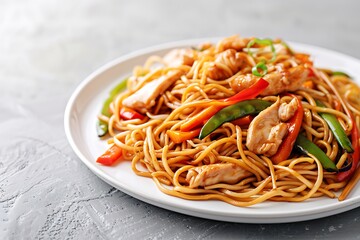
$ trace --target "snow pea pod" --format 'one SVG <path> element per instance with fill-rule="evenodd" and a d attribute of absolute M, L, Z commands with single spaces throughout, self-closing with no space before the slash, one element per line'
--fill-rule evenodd
<path fill-rule="evenodd" d="M 244 117 L 248 115 L 254 115 L 259 113 L 263 110 L 270 106 L 273 103 L 258 99 L 253 99 L 251 100 L 246 100 L 229 106 L 217 112 L 214 116 L 210 118 L 202 128 L 199 136 L 199 140 L 204 138 L 226 122 L 232 121 L 239 118 Z"/>
<path fill-rule="evenodd" d="M 344 130 L 339 122 L 336 117 L 332 114 L 324 112 L 319 112 L 319 114 L 325 121 L 333 133 L 336 139 L 340 145 L 346 152 L 351 153 L 353 152 L 353 148 L 351 142 L 347 136 Z M 321 101 L 317 100 L 316 101 L 317 106 L 321 107 L 326 108 L 326 107 Z"/>
<path fill-rule="evenodd" d="M 338 170 L 334 162 L 332 162 L 330 158 L 315 144 L 308 139 L 303 135 L 299 134 L 295 143 L 295 146 L 302 152 L 307 155 L 309 155 L 309 154 L 313 156 L 320 161 L 324 169 L 325 169 L 330 172 L 338 172 Z"/>
<path fill-rule="evenodd" d="M 119 93 L 126 89 L 127 83 L 127 78 L 126 78 L 114 87 L 110 92 L 108 97 L 104 102 L 101 110 L 101 114 L 105 116 L 109 117 L 111 116 L 110 109 L 110 104 Z M 96 128 L 98 137 L 103 137 L 108 131 L 108 125 L 106 122 L 99 120 L 98 120 L 96 124 Z"/>
<path fill-rule="evenodd" d="M 350 78 L 350 77 L 347 73 L 340 71 L 334 71 L 330 74 L 333 76 L 344 76 L 348 78 Z"/>

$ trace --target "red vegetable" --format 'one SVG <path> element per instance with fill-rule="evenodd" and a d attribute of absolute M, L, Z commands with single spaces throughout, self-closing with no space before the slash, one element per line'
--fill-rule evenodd
<path fill-rule="evenodd" d="M 140 114 L 134 110 L 130 108 L 124 107 L 123 106 L 120 110 L 120 117 L 125 120 L 139 119 L 143 120 L 145 116 L 144 116 Z"/>
<path fill-rule="evenodd" d="M 251 99 L 259 95 L 269 84 L 267 81 L 262 78 L 260 78 L 257 82 L 248 88 L 243 90 L 231 97 L 224 99 L 218 101 L 228 102 L 230 103 L 227 106 L 234 104 L 241 101 Z"/>
<path fill-rule="evenodd" d="M 193 130 L 189 132 L 175 131 L 169 130 L 168 129 L 167 134 L 173 142 L 177 143 L 181 143 L 187 140 L 193 139 L 193 138 L 198 136 L 200 132 L 201 128 L 200 128 Z"/>
<path fill-rule="evenodd" d="M 121 148 L 114 144 L 103 154 L 99 157 L 98 156 L 97 162 L 104 165 L 109 166 L 113 165 L 122 155 L 122 151 Z"/>
<path fill-rule="evenodd" d="M 225 107 L 236 103 L 241 101 L 250 99 L 254 98 L 260 94 L 269 84 L 267 81 L 262 78 L 260 78 L 257 82 L 248 88 L 243 90 L 231 97 L 225 99 L 213 101 L 219 103 L 223 103 L 221 104 L 212 106 L 204 110 L 199 114 L 195 117 L 192 118 L 180 127 L 181 131 L 189 131 L 194 128 L 202 124 L 220 110 Z"/>
<path fill-rule="evenodd" d="M 351 134 L 352 141 L 352 145 L 354 149 L 354 152 L 350 155 L 352 159 L 352 164 L 351 168 L 347 171 L 338 173 L 337 177 L 338 181 L 343 181 L 348 179 L 353 175 L 357 168 L 359 163 L 360 152 L 359 143 L 359 131 L 356 125 L 356 123 L 353 117 L 352 116 L 353 128 Z"/>
<path fill-rule="evenodd" d="M 230 122 L 233 123 L 235 125 L 244 126 L 249 125 L 254 118 L 254 116 L 249 115 L 241 118 L 239 118 L 237 119 Z"/>
<path fill-rule="evenodd" d="M 276 154 L 271 157 L 272 161 L 274 164 L 278 164 L 283 161 L 287 159 L 290 155 L 300 130 L 303 118 L 303 108 L 300 99 L 299 99 L 295 96 L 291 94 L 287 94 L 294 97 L 297 99 L 298 107 L 294 115 L 287 123 L 288 129 L 288 133 L 283 141 L 279 147 L 279 148 Z"/>

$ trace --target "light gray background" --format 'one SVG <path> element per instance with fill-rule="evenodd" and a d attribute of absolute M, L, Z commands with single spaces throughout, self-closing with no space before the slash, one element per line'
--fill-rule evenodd
<path fill-rule="evenodd" d="M 191 217 L 154 207 L 130 197 L 106 184 L 89 171 L 76 156 L 67 142 L 63 128 L 63 115 L 66 103 L 76 86 L 89 74 L 110 60 L 137 49 L 175 40 L 232 35 L 238 33 L 245 36 L 280 37 L 284 39 L 316 45 L 335 50 L 360 58 L 360 1 L 285 1 L 234 1 L 184 0 L 180 1 L 158 0 L 154 1 L 94 0 L 31 0 L 0 0 L 0 239 L 210 239 L 277 239 L 281 238 L 298 239 L 360 239 L 360 208 L 334 216 L 307 222 L 267 225 L 227 223 Z"/>

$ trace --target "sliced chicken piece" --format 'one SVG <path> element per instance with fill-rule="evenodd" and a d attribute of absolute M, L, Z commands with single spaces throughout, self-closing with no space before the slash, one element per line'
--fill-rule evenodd
<path fill-rule="evenodd" d="M 147 83 L 141 88 L 137 91 L 123 100 L 122 104 L 127 107 L 137 110 L 140 112 L 145 113 L 147 109 L 149 109 L 155 105 L 155 100 L 160 94 L 164 93 L 166 89 L 170 87 L 174 82 L 180 78 L 183 72 L 179 70 L 175 70 L 167 72 L 167 74 L 162 76 Z"/>
<path fill-rule="evenodd" d="M 294 107 L 295 99 L 288 104 L 280 105 L 280 98 L 275 103 L 263 111 L 257 116 L 253 119 L 249 126 L 248 132 L 247 134 L 246 145 L 249 150 L 258 154 L 262 154 L 269 157 L 276 153 L 284 137 L 288 131 L 286 123 L 281 122 L 280 115 L 282 116 L 282 119 L 286 120 L 292 117 L 295 112 L 297 107 Z"/>
<path fill-rule="evenodd" d="M 230 86 L 235 92 L 239 92 L 249 87 L 259 80 L 259 78 L 252 74 L 246 74 L 244 75 L 240 75 L 233 79 L 229 82 Z M 271 87 L 270 86 L 270 83 L 268 79 L 269 85 L 267 88 Z"/>
<path fill-rule="evenodd" d="M 191 65 L 195 62 L 194 55 L 194 50 L 187 48 L 182 48 L 180 49 L 175 49 L 166 54 L 163 59 L 165 63 L 166 63 L 168 67 L 177 67 L 183 65 L 193 66 Z"/>
<path fill-rule="evenodd" d="M 222 80 L 230 77 L 236 73 L 241 69 L 243 65 L 246 60 L 246 56 L 242 53 L 237 52 L 233 49 L 229 49 L 219 54 L 218 54 L 214 62 L 209 68 L 207 74 L 208 77 L 215 80 Z M 220 65 L 226 65 L 228 69 L 225 69 Z"/>
<path fill-rule="evenodd" d="M 307 78 L 310 73 L 308 69 L 301 65 L 286 70 L 278 70 L 265 75 L 263 78 L 269 82 L 269 86 L 259 95 L 265 96 L 270 95 L 276 95 L 282 92 L 287 91 L 295 91 L 300 88 Z M 255 83 L 259 78 L 250 73 L 245 75 L 241 75 L 232 80 L 230 83 L 231 88 L 235 91 L 238 92 L 249 87 Z"/>
<path fill-rule="evenodd" d="M 194 188 L 207 186 L 219 183 L 227 183 L 232 184 L 236 183 L 240 180 L 252 175 L 250 172 L 245 170 L 238 165 L 231 163 L 226 163 L 222 164 L 216 164 L 206 165 L 199 167 L 195 167 L 189 170 L 186 177 L 186 180 L 189 184 L 189 188 Z"/>
<path fill-rule="evenodd" d="M 288 103 L 282 103 L 279 108 L 279 117 L 281 121 L 285 122 L 289 120 L 295 113 L 298 107 L 298 104 L 296 99 L 294 98 Z"/>
<path fill-rule="evenodd" d="M 246 46 L 250 40 L 251 39 L 241 38 L 236 35 L 229 37 L 222 40 L 217 44 L 216 49 L 217 52 L 221 52 L 228 49 L 235 49 L 233 50 L 239 51 L 246 47 Z"/>

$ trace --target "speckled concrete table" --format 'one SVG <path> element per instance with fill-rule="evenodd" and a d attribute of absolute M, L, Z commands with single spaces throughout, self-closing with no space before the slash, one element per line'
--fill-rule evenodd
<path fill-rule="evenodd" d="M 341 1 L 245 1 L 169 1 L 163 0 L 149 1 L 97 0 L 79 1 L 65 0 L 61 1 L 49 0 L 1 0 L 0 5 L 0 185 L 0 239 L 219 239 L 360 239 L 360 209 L 321 219 L 296 223 L 266 225 L 226 223 L 187 216 L 155 207 L 128 196 L 103 182 L 85 167 L 70 148 L 63 131 L 63 115 L 66 102 L 77 85 L 90 73 L 107 62 L 121 55 L 137 49 L 165 42 L 189 38 L 224 36 L 240 33 L 245 36 L 260 36 L 279 37 L 289 40 L 312 44 L 332 49 L 360 58 L 360 2 L 355 0 Z"/>

